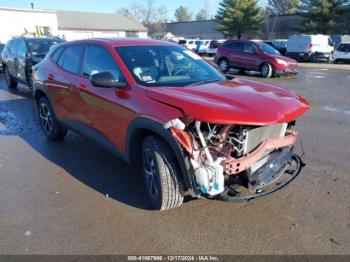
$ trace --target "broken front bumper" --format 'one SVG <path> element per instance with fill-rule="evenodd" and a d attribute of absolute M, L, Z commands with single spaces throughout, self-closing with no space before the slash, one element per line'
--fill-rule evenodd
<path fill-rule="evenodd" d="M 233 175 L 242 172 L 250 167 L 264 156 L 265 152 L 274 149 L 286 147 L 294 144 L 297 138 L 297 132 L 293 131 L 292 133 L 284 137 L 278 138 L 273 138 L 267 139 L 256 149 L 251 153 L 244 157 L 238 159 L 232 158 L 229 159 L 224 162 L 224 169 L 226 174 Z"/>
<path fill-rule="evenodd" d="M 247 173 L 246 177 L 248 180 L 248 188 L 242 184 L 242 180 L 238 176 L 234 176 L 229 183 L 224 192 L 219 195 L 218 199 L 226 201 L 236 202 L 249 201 L 261 197 L 266 196 L 283 188 L 297 177 L 304 165 L 300 157 L 294 154 L 293 153 L 293 148 L 284 148 L 284 149 L 274 152 L 275 156 L 252 174 Z"/>

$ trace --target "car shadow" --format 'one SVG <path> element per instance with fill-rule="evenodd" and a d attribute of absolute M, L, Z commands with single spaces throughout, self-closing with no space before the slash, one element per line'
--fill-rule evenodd
<path fill-rule="evenodd" d="M 232 75 L 233 77 L 236 76 L 244 76 L 255 77 L 262 78 L 261 73 L 257 71 L 244 71 L 240 72 L 242 71 L 235 69 L 230 69 L 230 71 L 229 71 L 224 75 L 229 76 L 231 77 Z"/>
<path fill-rule="evenodd" d="M 17 96 L 19 99 L 2 100 L 0 106 L 0 119 L 3 126 L 0 130 L 0 136 L 16 135 L 20 137 L 45 158 L 54 164 L 62 168 L 69 174 L 81 182 L 105 196 L 133 207 L 146 210 L 152 209 L 147 199 L 143 183 L 143 179 L 133 167 L 84 137 L 73 132 L 68 132 L 67 136 L 61 141 L 54 142 L 47 139 L 41 130 L 39 123 L 35 102 L 30 93 L 17 90 L 8 90 L 1 85 L 1 76 L 0 79 L 0 89 L 2 93 L 7 92 L 9 96 Z M 190 201 L 187 197 L 185 201 Z"/>

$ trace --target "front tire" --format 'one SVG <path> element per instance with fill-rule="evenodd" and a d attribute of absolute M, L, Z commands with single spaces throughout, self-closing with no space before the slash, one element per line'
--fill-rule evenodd
<path fill-rule="evenodd" d="M 262 64 L 260 69 L 261 75 L 261 76 L 265 78 L 269 78 L 272 77 L 273 73 L 273 69 L 271 65 L 272 64 L 267 63 L 263 63 L 265 64 Z"/>
<path fill-rule="evenodd" d="M 5 82 L 6 82 L 7 87 L 13 89 L 17 87 L 17 83 L 11 75 L 7 67 L 4 67 Z"/>
<path fill-rule="evenodd" d="M 149 136 L 144 139 L 142 147 L 142 164 L 146 193 L 147 191 L 148 198 L 154 209 L 159 210 L 165 210 L 179 207 L 183 201 L 183 193 L 184 189 L 182 180 L 180 176 L 180 172 L 177 161 L 174 154 L 168 145 L 161 139 L 155 136 Z"/>
<path fill-rule="evenodd" d="M 53 110 L 51 106 L 51 105 L 46 97 L 41 97 L 39 100 L 38 105 L 38 109 L 40 124 L 43 131 L 47 138 L 51 140 L 60 140 L 66 135 L 67 131 L 66 129 L 61 127 L 58 122 L 56 118 Z"/>

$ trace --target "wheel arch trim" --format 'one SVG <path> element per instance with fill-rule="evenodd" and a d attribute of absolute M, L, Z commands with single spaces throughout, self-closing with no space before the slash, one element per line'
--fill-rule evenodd
<path fill-rule="evenodd" d="M 184 182 L 186 187 L 190 192 L 193 197 L 197 195 L 195 188 L 194 180 L 190 178 L 191 167 L 188 158 L 185 157 L 182 150 L 180 146 L 173 137 L 170 132 L 166 129 L 159 123 L 153 120 L 144 117 L 140 117 L 135 119 L 130 123 L 127 131 L 125 147 L 125 157 L 128 162 L 132 163 L 137 159 L 137 155 L 135 156 L 136 153 L 141 152 L 137 150 L 132 150 L 138 147 L 141 149 L 140 143 L 138 145 L 139 140 L 137 137 L 140 133 L 141 130 L 149 134 L 153 134 L 158 136 L 164 140 L 170 147 L 175 156 L 181 172 L 181 176 Z"/>

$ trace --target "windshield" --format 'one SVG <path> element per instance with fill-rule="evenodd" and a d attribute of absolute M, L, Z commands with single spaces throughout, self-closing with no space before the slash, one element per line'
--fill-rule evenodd
<path fill-rule="evenodd" d="M 133 76 L 136 82 L 142 85 L 149 86 L 182 86 L 194 84 L 201 82 L 220 81 L 225 80 L 224 76 L 211 66 L 199 56 L 185 48 L 178 46 L 124 46 L 122 47 L 116 47 L 116 50 Z"/>
<path fill-rule="evenodd" d="M 350 52 L 350 44 L 340 44 L 338 48 L 337 47 L 337 51 L 346 52 Z"/>
<path fill-rule="evenodd" d="M 49 51 L 51 46 L 55 45 L 62 42 L 61 40 L 41 39 L 28 39 L 27 41 L 29 48 L 30 53 L 34 56 L 45 56 L 48 52 Z"/>
<path fill-rule="evenodd" d="M 278 51 L 269 45 L 264 43 L 259 43 L 260 49 L 266 54 L 279 56 L 280 55 L 279 51 Z"/>

